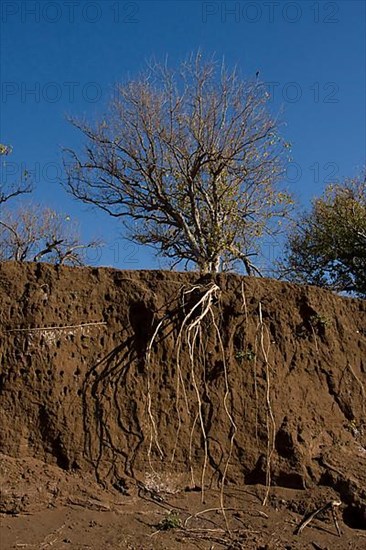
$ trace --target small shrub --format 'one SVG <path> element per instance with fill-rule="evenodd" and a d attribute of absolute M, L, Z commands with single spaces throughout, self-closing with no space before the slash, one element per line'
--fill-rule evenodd
<path fill-rule="evenodd" d="M 158 530 L 165 531 L 178 528 L 182 526 L 182 522 L 179 516 L 179 513 L 173 510 L 169 511 L 165 518 L 161 520 L 157 526 Z"/>
<path fill-rule="evenodd" d="M 329 318 L 326 317 L 318 314 L 314 315 L 312 315 L 309 320 L 311 325 L 315 328 L 315 327 L 320 328 L 324 328 L 330 324 L 330 322 Z"/>
<path fill-rule="evenodd" d="M 255 352 L 251 349 L 248 348 L 248 349 L 244 351 L 242 350 L 237 352 L 235 356 L 236 358 L 237 359 L 242 361 L 244 360 L 252 362 L 254 361 L 256 356 Z"/>

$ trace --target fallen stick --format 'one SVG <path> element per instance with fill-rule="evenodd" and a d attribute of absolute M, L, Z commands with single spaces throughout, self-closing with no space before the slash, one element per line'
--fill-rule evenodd
<path fill-rule="evenodd" d="M 49 326 L 39 327 L 19 328 L 9 329 L 5 332 L 32 332 L 45 331 L 62 330 L 66 330 L 76 328 L 81 328 L 85 327 L 103 325 L 107 325 L 107 322 L 98 321 L 100 322 L 91 322 L 71 325 L 59 326 Z"/>
<path fill-rule="evenodd" d="M 317 509 L 307 517 L 305 516 L 299 525 L 294 532 L 295 535 L 300 534 L 304 529 L 320 512 L 330 510 L 333 518 L 338 535 L 339 537 L 342 534 L 338 523 L 336 512 L 336 508 L 341 505 L 341 501 L 336 500 L 329 502 L 325 505 Z"/>

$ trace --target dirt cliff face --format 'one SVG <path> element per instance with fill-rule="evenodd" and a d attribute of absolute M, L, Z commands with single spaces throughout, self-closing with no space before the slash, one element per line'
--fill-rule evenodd
<path fill-rule="evenodd" d="M 365 518 L 366 456 L 366 301 L 340 297 L 313 287 L 300 287 L 267 279 L 245 278 L 232 274 L 204 278 L 195 273 L 57 267 L 45 264 L 22 264 L 9 262 L 0 264 L 0 388 L 1 410 L 0 452 L 15 458 L 33 457 L 66 470 L 87 472 L 103 483 L 122 488 L 130 478 L 179 488 L 187 485 L 214 486 L 223 482 L 236 484 L 261 483 L 301 489 L 327 484 L 335 488 L 349 508 L 350 521 L 360 526 Z"/>

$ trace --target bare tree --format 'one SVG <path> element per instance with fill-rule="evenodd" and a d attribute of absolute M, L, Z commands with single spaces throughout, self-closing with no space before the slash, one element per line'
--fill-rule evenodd
<path fill-rule="evenodd" d="M 23 205 L 15 211 L 8 211 L 2 214 L 0 221 L 0 260 L 33 261 L 46 261 L 57 264 L 80 265 L 85 265 L 85 250 L 96 247 L 100 244 L 97 240 L 82 245 L 79 234 L 77 223 L 71 221 L 69 217 L 56 212 L 52 209 L 30 204 Z"/>
<path fill-rule="evenodd" d="M 259 251 L 261 238 L 267 234 L 273 235 L 279 230 L 278 219 L 286 217 L 292 201 L 287 193 L 279 191 L 276 186 L 283 175 L 285 154 L 288 146 L 279 136 L 277 121 L 267 111 L 269 95 L 258 80 L 242 81 L 235 70 L 231 72 L 213 60 L 204 61 L 199 53 L 180 65 L 176 73 L 163 64 L 152 64 L 137 79 L 118 86 L 107 115 L 94 125 L 74 119 L 70 120 L 86 137 L 85 151 L 80 155 L 75 151 L 66 149 L 65 164 L 67 175 L 66 189 L 79 199 L 95 205 L 112 215 L 123 218 L 130 238 L 139 243 L 155 246 L 162 256 L 195 263 L 202 272 L 210 272 L 231 267 L 236 260 L 242 260 L 248 273 L 259 270 L 252 261 Z"/>
<path fill-rule="evenodd" d="M 15 183 L 10 183 L 10 184 L 6 181 L 7 177 L 6 178 L 2 172 L 0 182 L 0 205 L 4 203 L 10 199 L 22 194 L 32 192 L 32 186 L 28 179 L 28 175 L 26 171 L 22 176 L 22 181 Z M 0 157 L 4 157 L 9 155 L 12 151 L 11 147 L 0 143 Z M 1 172 L 6 166 L 6 161 L 2 161 L 1 166 Z"/>

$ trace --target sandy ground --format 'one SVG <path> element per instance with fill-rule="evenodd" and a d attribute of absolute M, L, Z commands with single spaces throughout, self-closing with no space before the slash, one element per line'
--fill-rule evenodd
<path fill-rule="evenodd" d="M 294 532 L 304 516 L 336 497 L 330 488 L 319 488 L 315 490 L 299 491 L 278 488 L 271 490 L 268 505 L 262 506 L 264 486 L 247 486 L 241 490 L 226 488 L 224 502 L 227 525 L 220 506 L 220 492 L 211 490 L 205 493 L 205 503 L 201 502 L 201 492 L 184 492 L 175 495 L 159 494 L 139 489 L 134 496 L 122 496 L 112 501 L 107 495 L 87 501 L 79 496 L 69 495 L 66 500 L 67 505 L 49 504 L 47 508 L 30 513 L 1 514 L 1 550 L 15 549 L 92 550 L 111 549 L 138 550 L 211 549 L 254 549 L 258 550 L 291 549 L 335 550 L 360 549 L 366 548 L 366 531 L 348 528 L 342 520 L 342 505 L 337 516 L 341 533 L 339 537 L 331 512 L 325 512 L 310 522 L 298 536 Z"/>

